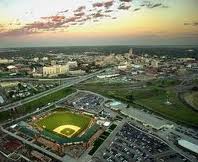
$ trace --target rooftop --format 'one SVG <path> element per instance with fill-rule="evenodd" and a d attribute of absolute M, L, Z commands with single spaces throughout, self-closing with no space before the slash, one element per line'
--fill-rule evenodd
<path fill-rule="evenodd" d="M 181 139 L 179 141 L 178 139 L 178 144 L 183 147 L 189 150 L 198 154 L 198 145 L 195 144 L 185 140 Z"/>
<path fill-rule="evenodd" d="M 172 127 L 172 124 L 171 124 L 166 120 L 156 116 L 154 114 L 150 114 L 146 112 L 133 108 L 128 108 L 130 109 L 124 108 L 126 109 L 122 109 L 121 113 L 122 113 L 130 117 L 139 121 L 140 121 L 146 125 L 150 126 L 156 129 L 160 129 L 164 127 Z"/>

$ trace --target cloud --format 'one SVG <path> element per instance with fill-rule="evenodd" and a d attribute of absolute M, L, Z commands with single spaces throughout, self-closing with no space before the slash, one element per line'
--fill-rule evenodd
<path fill-rule="evenodd" d="M 70 25 L 74 26 L 78 24 L 75 22 L 71 23 Z"/>
<path fill-rule="evenodd" d="M 85 22 L 82 22 L 77 24 L 80 25 L 80 26 L 85 24 L 83 23 Z"/>
<path fill-rule="evenodd" d="M 155 8 L 163 5 L 161 3 L 157 3 L 152 5 L 151 4 L 150 8 Z"/>
<path fill-rule="evenodd" d="M 96 2 L 98 3 L 93 3 L 93 7 L 103 7 L 104 5 L 104 3 L 100 2 Z"/>
<path fill-rule="evenodd" d="M 31 23 L 28 23 L 22 26 L 19 22 L 17 22 L 18 26 L 18 28 L 14 29 L 10 29 L 4 33 L 0 27 L 1 31 L 1 36 L 8 36 L 25 35 L 38 33 L 48 31 L 62 31 L 62 29 L 67 28 L 71 26 L 78 25 L 82 25 L 86 22 L 90 20 L 93 20 L 93 22 L 97 22 L 102 18 L 111 18 L 111 15 L 107 13 L 111 13 L 115 11 L 114 10 L 110 10 L 109 8 L 114 5 L 115 0 L 103 0 L 105 1 L 93 3 L 91 8 L 89 7 L 86 11 L 87 6 L 82 5 L 70 12 L 69 11 L 68 9 L 59 11 L 56 15 L 50 16 L 44 16 L 37 20 Z M 100 10 L 96 10 L 95 8 L 101 8 Z M 9 24 L 12 25 L 12 23 Z"/>
<path fill-rule="evenodd" d="M 108 13 L 110 13 L 114 11 L 115 10 L 106 10 L 103 12 Z"/>
<path fill-rule="evenodd" d="M 64 17 L 66 16 L 51 16 L 49 17 L 41 17 L 41 19 L 40 21 L 36 21 L 32 23 L 27 24 L 24 26 L 20 28 L 11 30 L 5 32 L 0 34 L 2 36 L 10 36 L 27 35 L 31 34 L 40 33 L 46 31 L 55 31 L 56 29 L 65 28 L 69 27 L 69 23 L 72 23 L 70 24 L 74 25 L 75 21 L 81 18 L 81 16 L 73 16 L 66 18 Z"/>
<path fill-rule="evenodd" d="M 22 24 L 19 22 L 14 25 L 20 26 Z"/>
<path fill-rule="evenodd" d="M 20 28 L 18 29 L 12 29 L 14 30 L 0 32 L 0 36 L 3 37 L 10 36 L 14 36 L 27 35 L 35 33 L 38 33 L 38 31 L 33 30 L 29 30 L 25 28 Z"/>
<path fill-rule="evenodd" d="M 81 12 L 86 9 L 86 6 L 80 6 L 75 10 L 73 11 L 75 12 Z"/>
<path fill-rule="evenodd" d="M 51 16 L 47 16 L 41 17 L 35 21 L 34 22 L 23 25 L 22 25 L 18 19 L 15 23 L 10 23 L 10 25 L 15 27 L 15 29 L 11 29 L 11 28 L 5 32 L 5 30 L 3 31 L 2 30 L 1 24 L 0 27 L 1 36 L 4 33 L 3 35 L 10 35 L 31 34 L 38 33 L 46 31 L 64 31 L 64 28 L 67 28 L 74 25 L 82 25 L 88 21 L 97 22 L 101 20 L 102 18 L 106 18 L 117 19 L 118 14 L 115 16 L 114 12 L 118 12 L 121 10 L 129 10 L 135 0 L 100 0 L 102 1 L 97 1 L 94 3 L 90 1 L 89 0 L 90 4 L 85 6 L 86 5 L 80 5 L 76 8 L 68 10 L 69 9 L 64 9 Z M 141 10 L 142 7 L 151 8 L 149 9 L 160 7 L 164 8 L 168 8 L 169 7 L 157 1 L 159 3 L 154 2 L 150 0 L 136 0 L 141 2 L 137 4 L 140 4 L 135 6 L 134 12 Z M 195 26 L 198 24 L 196 23 L 192 24 L 190 24 Z"/>
<path fill-rule="evenodd" d="M 193 25 L 194 26 L 198 26 L 198 22 L 194 22 Z"/>
<path fill-rule="evenodd" d="M 119 10 L 128 10 L 131 6 L 127 4 L 123 3 L 119 5 L 121 6 L 118 7 Z"/>
<path fill-rule="evenodd" d="M 113 6 L 114 1 L 113 0 L 109 0 L 109 1 L 104 2 L 104 7 L 107 8 L 111 8 L 109 7 Z"/>
<path fill-rule="evenodd" d="M 134 11 L 138 11 L 142 8 L 136 8 L 132 11 L 136 12 Z"/>
<path fill-rule="evenodd" d="M 79 16 L 81 17 L 86 14 L 83 12 L 77 12 L 79 13 L 74 13 L 75 16 Z"/>
<path fill-rule="evenodd" d="M 65 19 L 65 16 L 57 16 L 59 15 L 55 16 L 43 17 L 40 18 L 42 19 L 56 22 L 59 22 Z"/>
<path fill-rule="evenodd" d="M 105 16 L 105 15 L 99 12 L 95 13 L 93 13 L 92 16 L 94 18 L 100 18 Z"/>
<path fill-rule="evenodd" d="M 184 23 L 185 26 L 190 25 L 192 24 L 190 23 Z"/>
<path fill-rule="evenodd" d="M 98 19 L 94 19 L 93 22 L 99 22 L 99 20 Z"/>
<path fill-rule="evenodd" d="M 191 23 L 187 22 L 183 24 L 186 26 L 198 26 L 198 22 L 189 22 Z"/>
<path fill-rule="evenodd" d="M 21 29 L 24 29 L 28 31 L 34 30 L 35 31 L 43 30 L 48 29 L 50 30 L 51 29 L 59 27 L 65 23 L 63 21 L 49 22 L 41 22 L 37 21 L 39 22 L 33 22 L 35 23 L 28 24 L 24 27 Z"/>
<path fill-rule="evenodd" d="M 67 23 L 74 22 L 82 17 L 78 16 L 72 16 L 67 18 L 64 20 L 64 23 Z"/>
<path fill-rule="evenodd" d="M 160 7 L 165 8 L 169 8 L 169 6 L 167 5 L 163 5 Z"/>
<path fill-rule="evenodd" d="M 60 11 L 59 10 L 58 14 L 62 14 L 65 13 L 69 11 L 67 8 L 66 10 Z"/>
<path fill-rule="evenodd" d="M 132 0 L 119 0 L 122 2 L 132 2 Z"/>
<path fill-rule="evenodd" d="M 140 5 L 143 7 L 146 7 L 150 9 L 156 8 L 159 7 L 168 8 L 168 6 L 166 6 L 161 3 L 154 3 L 150 1 L 143 1 L 144 2 Z"/>

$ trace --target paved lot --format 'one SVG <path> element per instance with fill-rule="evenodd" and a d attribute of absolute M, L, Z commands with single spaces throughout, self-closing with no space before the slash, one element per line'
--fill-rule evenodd
<path fill-rule="evenodd" d="M 107 146 L 104 148 L 101 147 L 99 151 L 95 155 L 93 159 L 93 161 L 102 161 L 107 162 L 105 161 L 114 162 L 152 162 L 164 160 L 172 162 L 173 161 L 178 160 L 182 162 L 182 161 L 186 161 L 187 162 L 188 160 L 178 154 L 162 141 L 149 135 L 148 133 L 140 129 L 142 128 L 137 128 L 132 125 L 128 123 L 125 123 L 115 135 L 111 140 L 109 147 Z"/>
<path fill-rule="evenodd" d="M 82 91 L 77 91 L 79 92 L 70 98 L 68 98 L 68 104 L 77 109 L 93 112 L 99 112 L 101 110 L 102 106 L 102 105 L 105 100 L 102 96 L 96 95 L 96 94 L 85 91 L 86 92 Z"/>

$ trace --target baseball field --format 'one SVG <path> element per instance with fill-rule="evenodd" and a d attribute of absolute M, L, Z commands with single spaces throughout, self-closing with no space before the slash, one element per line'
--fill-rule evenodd
<path fill-rule="evenodd" d="M 67 138 L 76 137 L 82 133 L 88 128 L 92 121 L 92 118 L 83 114 L 79 114 L 65 111 L 61 111 L 59 112 L 54 112 L 48 115 L 47 115 L 41 119 L 38 120 L 35 124 L 41 128 L 61 135 L 67 137 Z"/>

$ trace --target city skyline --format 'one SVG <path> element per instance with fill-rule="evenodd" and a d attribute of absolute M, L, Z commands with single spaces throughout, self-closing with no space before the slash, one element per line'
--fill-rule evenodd
<path fill-rule="evenodd" d="M 11 1 L 5 0 L 0 0 L 0 14 L 2 15 L 0 18 L 0 48 L 9 47 L 20 47 L 43 46 L 98 45 L 172 45 L 197 45 L 198 39 L 197 31 L 198 33 L 198 13 L 196 9 L 198 2 L 197 0 L 151 0 L 147 1 L 143 0 L 111 0 L 95 1 L 91 0 L 87 1 L 83 0 L 75 0 L 71 2 L 67 2 L 63 0 L 55 1 L 43 0 L 42 2 L 37 0 L 24 1 L 15 0 Z"/>

